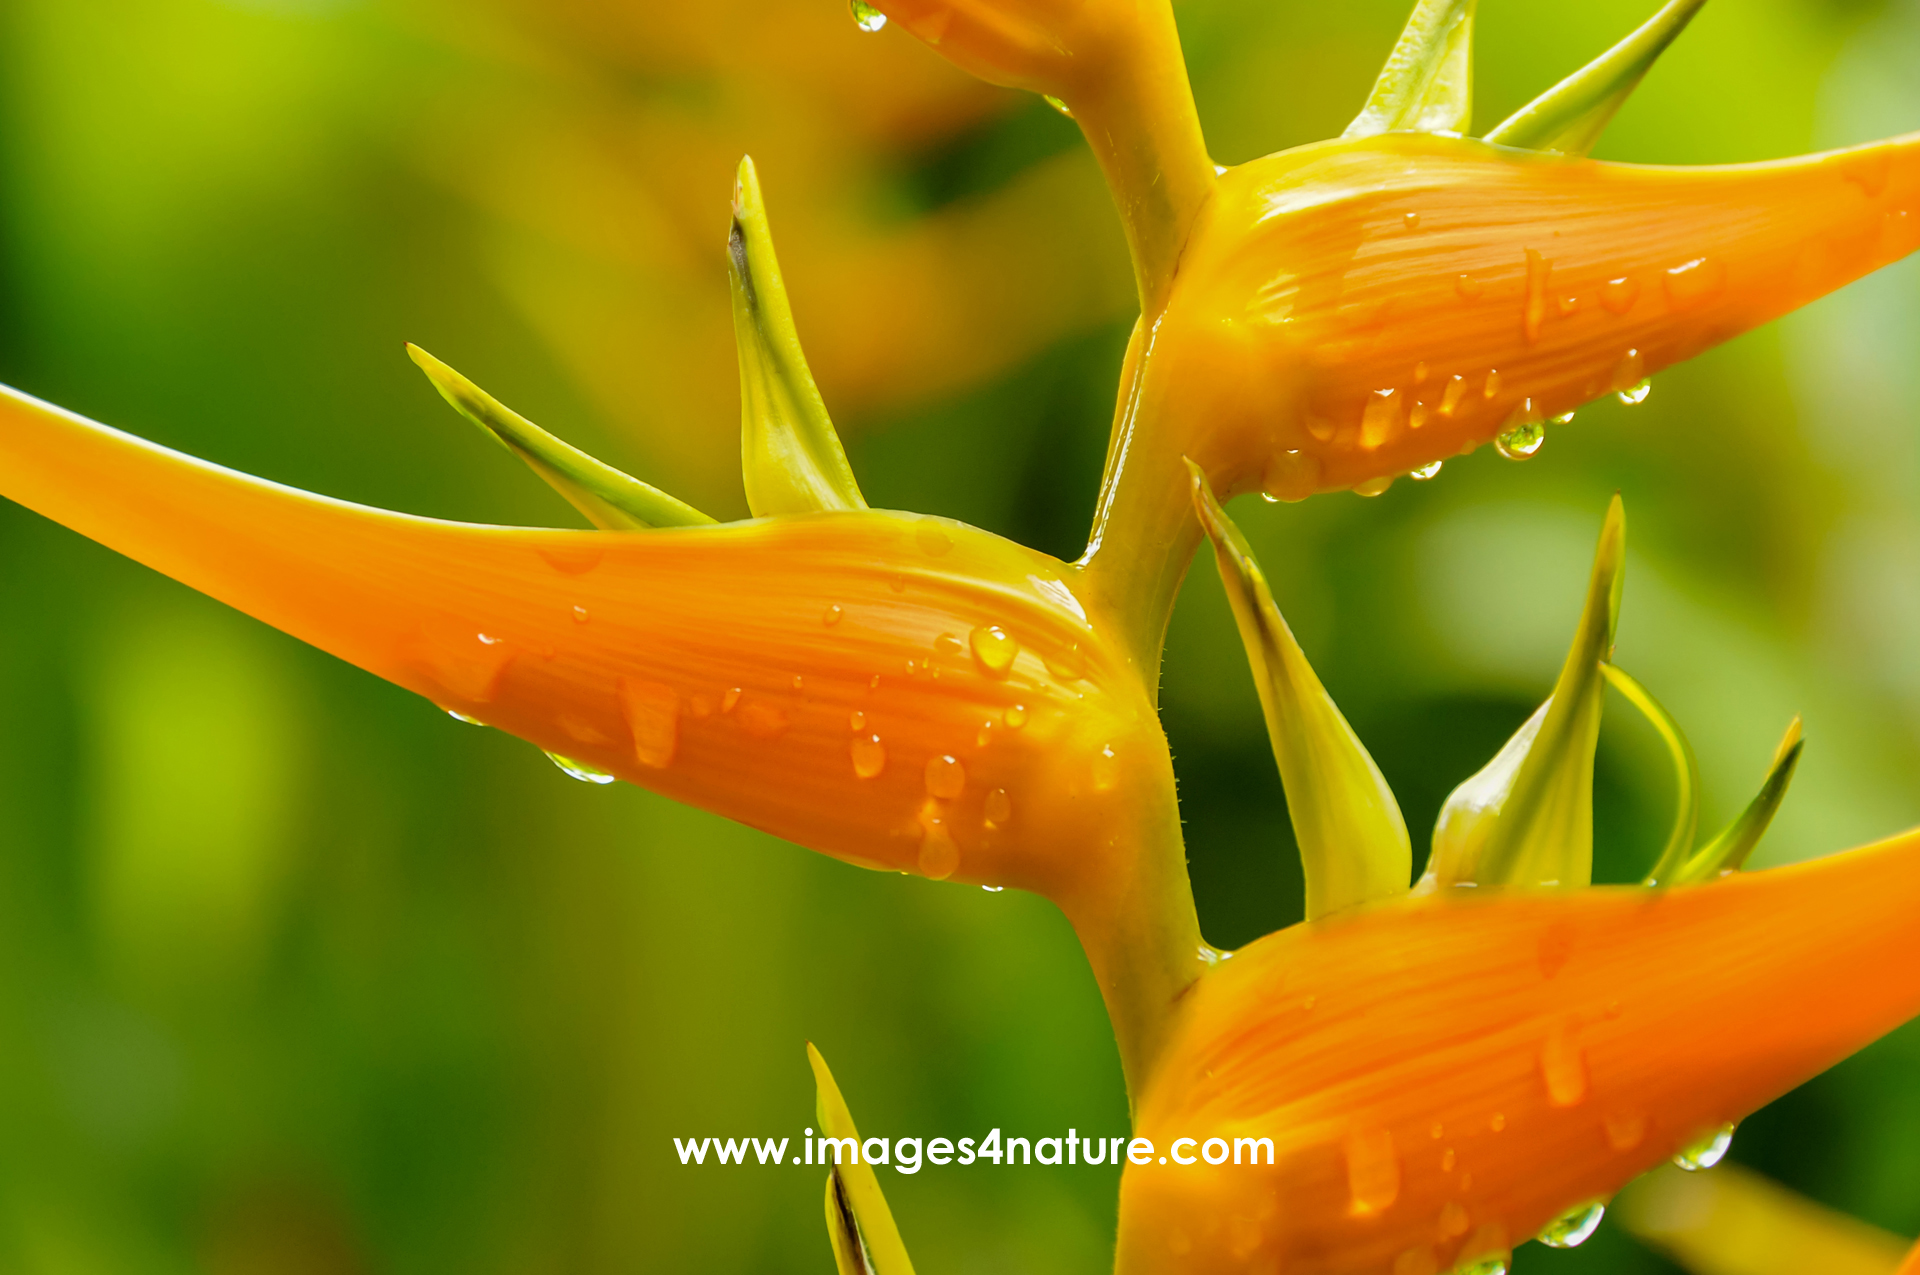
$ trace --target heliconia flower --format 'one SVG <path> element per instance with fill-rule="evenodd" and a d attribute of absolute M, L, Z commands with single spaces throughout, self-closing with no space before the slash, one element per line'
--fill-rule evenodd
<path fill-rule="evenodd" d="M 1920 1248 L 1875 1226 L 1830 1209 L 1738 1165 L 1727 1162 L 1709 1172 L 1684 1172 L 1669 1166 L 1638 1180 L 1620 1195 L 1613 1212 L 1625 1230 L 1697 1275 L 1802 1275 L 1816 1270 L 1824 1275 L 1910 1275 L 1920 1261 Z"/>
<path fill-rule="evenodd" d="M 1138 1113 L 1138 1132 L 1171 1157 L 1178 1137 L 1202 1162 L 1129 1164 L 1122 1196 L 1121 1272 L 1313 1271 L 1320 1275 L 1502 1270 L 1512 1244 L 1535 1234 L 1577 1243 L 1621 1184 L 1670 1156 L 1717 1161 L 1735 1121 L 1920 1010 L 1920 932 L 1909 903 L 1920 886 L 1920 834 L 1801 867 L 1735 877 L 1777 807 L 1801 743 L 1794 723 L 1753 806 L 1698 850 L 1690 748 L 1648 692 L 1609 663 L 1623 584 L 1624 516 L 1617 496 L 1605 519 L 1583 614 L 1555 691 L 1488 768 L 1454 793 L 1435 828 L 1432 858 L 1419 892 L 1363 907 L 1309 908 L 1309 921 L 1242 948 L 1196 983 Z M 1196 473 L 1195 493 L 1253 661 L 1310 881 L 1394 862 L 1375 826 L 1393 800 L 1287 633 L 1249 551 Z M 1592 770 L 1602 690 L 1610 682 L 1657 722 L 1680 764 L 1675 829 L 1655 869 L 1659 887 L 1590 887 Z"/>
<path fill-rule="evenodd" d="M 423 351 L 412 353 L 449 401 L 519 456 L 605 531 L 586 532 L 463 525 L 370 509 L 289 489 L 186 457 L 10 391 L 0 391 L 0 493 L 429 700 L 451 713 L 531 740 L 577 778 L 627 780 L 860 865 L 1044 894 L 1076 921 L 1119 1020 L 1147 1016 L 1191 981 L 1203 955 L 1183 865 L 1169 759 L 1150 693 L 1068 564 L 952 520 L 866 509 L 798 347 L 750 162 L 735 193 L 732 255 L 742 363 L 744 473 L 758 520 L 725 525 L 553 438 Z M 1123 1051 L 1136 1069 L 1152 1046 L 1130 1038 Z"/>

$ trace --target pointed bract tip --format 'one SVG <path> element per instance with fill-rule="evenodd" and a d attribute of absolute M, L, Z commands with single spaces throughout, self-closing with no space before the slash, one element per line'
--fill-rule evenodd
<path fill-rule="evenodd" d="M 1805 744 L 1800 734 L 1800 719 L 1796 716 L 1781 740 L 1760 790 L 1745 809 L 1709 843 L 1698 850 L 1669 879 L 1658 884 L 1678 885 L 1702 882 L 1742 869 L 1770 827 L 1786 795 Z"/>
<path fill-rule="evenodd" d="M 1706 0 L 1672 0 L 1643 25 L 1598 58 L 1542 94 L 1485 135 L 1487 141 L 1503 145 L 1583 156 L 1590 152 L 1604 130 L 1659 57 L 1699 11 Z"/>
<path fill-rule="evenodd" d="M 1369 95 L 1366 106 L 1342 134 L 1348 139 L 1392 131 L 1464 133 L 1471 124 L 1472 71 L 1471 54 L 1475 0 L 1419 0 Z"/>
<path fill-rule="evenodd" d="M 1203 472 L 1188 459 L 1196 511 L 1216 551 L 1216 561 L 1248 655 L 1280 774 L 1306 878 L 1306 915 L 1309 920 L 1407 892 L 1411 862 L 1410 839 L 1396 801 L 1382 774 L 1320 682 L 1285 622 L 1247 541 L 1219 504 Z"/>
<path fill-rule="evenodd" d="M 851 1216 L 856 1243 L 846 1251 L 860 1253 L 863 1264 L 842 1270 L 870 1271 L 875 1275 L 912 1275 L 913 1268 L 872 1167 L 859 1157 L 859 1134 L 842 1095 L 820 1051 L 808 1042 L 808 1057 L 816 1082 L 816 1115 L 823 1137 L 855 1140 L 857 1152 L 843 1163 L 836 1155 L 828 1193 L 828 1216 L 830 1235 L 835 1238 L 836 1258 L 840 1257 L 844 1243 L 835 1227 L 838 1210 Z M 834 1196 L 837 1182 L 840 1198 Z"/>
<path fill-rule="evenodd" d="M 407 352 L 450 405 L 516 456 L 601 530 L 633 530 L 654 527 L 706 525 L 716 521 L 700 511 L 561 440 L 505 406 L 460 373 L 417 345 L 406 343 Z"/>

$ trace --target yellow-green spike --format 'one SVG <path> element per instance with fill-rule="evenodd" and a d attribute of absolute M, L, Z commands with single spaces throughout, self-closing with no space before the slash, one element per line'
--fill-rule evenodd
<path fill-rule="evenodd" d="M 1623 582 L 1625 524 L 1622 504 L 1617 494 L 1611 502 L 1597 549 L 1586 602 L 1576 635 L 1551 696 L 1481 772 L 1466 781 L 1448 798 L 1437 821 L 1426 879 L 1435 885 L 1480 884 L 1584 886 L 1591 881 L 1593 768 L 1601 709 L 1602 663 L 1610 657 Z"/>
<path fill-rule="evenodd" d="M 1615 665 L 1608 663 L 1601 668 L 1606 680 L 1643 714 L 1659 735 L 1666 746 L 1675 771 L 1676 787 L 1676 810 L 1669 838 L 1647 880 L 1648 884 L 1663 883 L 1689 858 L 1697 832 L 1699 776 L 1697 760 L 1689 742 L 1675 720 L 1643 685 Z"/>
<path fill-rule="evenodd" d="M 1472 95 L 1472 34 L 1475 0 L 1419 0 L 1363 109 L 1342 135 L 1350 139 L 1391 131 L 1463 133 L 1470 127 Z"/>
<path fill-rule="evenodd" d="M 1703 6 L 1706 0 L 1671 0 L 1654 17 L 1608 51 L 1519 110 L 1486 135 L 1487 141 L 1509 146 L 1584 156 L 1589 153 L 1606 127 L 1661 54 Z"/>
<path fill-rule="evenodd" d="M 828 1217 L 830 1234 L 841 1272 L 869 1272 L 873 1275 L 912 1275 L 913 1268 L 871 1165 L 860 1162 L 836 1164 L 830 1175 L 828 1190 Z M 816 1082 L 816 1116 L 824 1137 L 860 1139 L 847 1106 L 821 1053 L 809 1042 L 808 1055 Z M 850 1217 L 854 1233 L 850 1241 L 836 1219 Z"/>
<path fill-rule="evenodd" d="M 1741 814 L 1710 842 L 1695 853 L 1668 879 L 1656 881 L 1649 879 L 1649 884 L 1680 885 L 1709 881 L 1725 873 L 1741 869 L 1768 829 L 1783 799 L 1804 746 L 1800 719 L 1796 716 L 1783 735 L 1760 791 Z"/>
<path fill-rule="evenodd" d="M 590 521 L 604 531 L 712 524 L 714 518 L 558 439 L 504 406 L 455 370 L 417 346 L 408 343 L 406 349 L 450 405 L 518 457 Z"/>
<path fill-rule="evenodd" d="M 1305 871 L 1308 920 L 1367 902 L 1393 897 L 1408 890 L 1411 859 L 1410 841 L 1401 812 L 1383 776 L 1317 678 L 1273 601 L 1270 590 L 1247 542 L 1220 506 L 1203 473 L 1189 461 L 1195 509 L 1214 546 L 1219 569 L 1249 657 Z"/>
<path fill-rule="evenodd" d="M 735 185 L 729 252 L 736 339 L 741 373 L 743 478 L 749 507 L 756 516 L 867 508 L 802 351 L 771 240 L 766 213 L 754 165 L 750 157 L 741 160 Z"/>

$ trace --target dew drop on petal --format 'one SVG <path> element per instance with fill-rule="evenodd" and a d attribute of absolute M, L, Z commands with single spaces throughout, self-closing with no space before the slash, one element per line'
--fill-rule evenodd
<path fill-rule="evenodd" d="M 1006 709 L 1003 716 L 1005 726 L 1010 730 L 1017 731 L 1023 728 L 1028 718 L 1028 709 L 1022 704 L 1013 704 Z"/>
<path fill-rule="evenodd" d="M 1270 501 L 1298 502 L 1305 499 L 1317 490 L 1322 468 L 1320 460 L 1311 454 L 1296 450 L 1286 450 L 1273 457 L 1268 466 L 1263 483 L 1264 493 Z"/>
<path fill-rule="evenodd" d="M 1369 395 L 1362 417 L 1359 444 L 1363 450 L 1371 451 L 1377 449 L 1396 433 L 1400 422 L 1402 397 L 1392 389 L 1381 389 Z"/>
<path fill-rule="evenodd" d="M 1564 1022 L 1555 1026 L 1542 1048 L 1539 1061 L 1541 1073 L 1550 1104 L 1558 1109 L 1580 1105 L 1587 1095 L 1588 1081 L 1585 1057 L 1570 1025 Z"/>
<path fill-rule="evenodd" d="M 1503 1113 L 1495 1112 L 1489 1122 L 1489 1127 L 1492 1131 L 1497 1133 L 1503 1131 L 1506 1126 L 1506 1119 Z"/>
<path fill-rule="evenodd" d="M 1637 1113 L 1627 1112 L 1609 1115 L 1604 1122 L 1604 1130 L 1609 1146 L 1618 1153 L 1634 1149 L 1644 1140 L 1646 1129 L 1645 1117 Z"/>
<path fill-rule="evenodd" d="M 1118 761 L 1113 746 L 1109 743 L 1093 759 L 1091 766 L 1091 781 L 1093 789 L 1096 793 L 1107 793 L 1117 786 L 1119 777 Z"/>
<path fill-rule="evenodd" d="M 1551 423 L 1558 425 L 1570 424 L 1575 419 L 1575 411 L 1569 410 L 1569 411 L 1559 414 L 1551 418 Z"/>
<path fill-rule="evenodd" d="M 1409 472 L 1409 477 L 1417 481 L 1426 481 L 1435 477 L 1441 472 L 1443 461 L 1435 460 L 1424 466 L 1415 469 Z"/>
<path fill-rule="evenodd" d="M 1442 1207 L 1437 1220 L 1437 1233 L 1442 1240 L 1453 1239 L 1465 1234 L 1469 1226 L 1469 1219 L 1465 1209 L 1459 1202 L 1450 1200 Z"/>
<path fill-rule="evenodd" d="M 1467 392 L 1467 385 L 1464 376 L 1456 375 L 1451 377 L 1444 391 L 1441 403 L 1438 409 L 1440 415 L 1444 418 L 1451 418 L 1459 408 Z"/>
<path fill-rule="evenodd" d="M 1453 1148 L 1447 1148 L 1443 1153 L 1440 1164 L 1443 1173 L 1451 1173 L 1457 1165 L 1457 1154 Z"/>
<path fill-rule="evenodd" d="M 1501 390 L 1502 382 L 1501 375 L 1497 369 L 1491 369 L 1488 373 L 1482 391 L 1484 398 L 1491 399 L 1497 396 Z"/>
<path fill-rule="evenodd" d="M 1601 303 L 1605 309 L 1616 316 L 1625 314 L 1637 301 L 1641 291 L 1641 284 L 1629 275 L 1609 280 L 1604 285 L 1601 294 Z"/>
<path fill-rule="evenodd" d="M 1402 220 L 1404 228 L 1408 231 L 1416 230 L 1420 223 L 1420 214 L 1414 210 L 1404 213 Z"/>
<path fill-rule="evenodd" d="M 988 826 L 996 828 L 1004 827 L 1011 818 L 1012 810 L 1011 801 L 1005 789 L 995 789 L 987 795 L 984 805 L 984 816 Z"/>
<path fill-rule="evenodd" d="M 1345 1149 L 1350 1200 L 1348 1212 L 1352 1216 L 1368 1216 L 1385 1211 L 1398 1199 L 1401 1185 L 1400 1164 L 1391 1133 L 1384 1129 L 1362 1129 L 1351 1134 L 1346 1138 Z"/>
<path fill-rule="evenodd" d="M 577 605 L 572 608 L 572 617 L 575 623 L 583 624 L 588 622 L 590 618 L 589 613 L 585 607 Z"/>
<path fill-rule="evenodd" d="M 1413 381 L 1416 386 L 1424 384 L 1429 376 L 1429 367 L 1426 362 L 1422 361 L 1415 364 L 1412 374 Z"/>
<path fill-rule="evenodd" d="M 1700 257 L 1664 272 L 1664 282 L 1671 309 L 1677 313 L 1689 310 L 1715 297 L 1722 289 L 1726 281 L 1725 265 L 1712 257 Z"/>
<path fill-rule="evenodd" d="M 485 726 L 484 722 L 477 718 L 460 712 L 456 710 L 448 709 L 446 714 L 452 719 L 465 724 L 476 726 Z"/>
<path fill-rule="evenodd" d="M 606 785 L 615 782 L 615 776 L 596 769 L 583 763 L 556 753 L 545 754 L 556 767 L 573 779 L 595 785 Z"/>
<path fill-rule="evenodd" d="M 1623 405 L 1630 406 L 1638 405 L 1644 402 L 1650 393 L 1650 380 L 1643 379 L 1630 388 L 1617 391 L 1617 398 Z"/>
<path fill-rule="evenodd" d="M 1006 887 L 1000 886 L 984 885 L 980 888 L 985 892 L 992 894 L 997 894 L 1005 891 Z"/>
<path fill-rule="evenodd" d="M 992 677 L 1005 677 L 1010 670 L 1019 652 L 1019 643 L 997 624 L 975 627 L 970 634 L 970 646 L 975 659 Z"/>
<path fill-rule="evenodd" d="M 842 619 L 843 609 L 838 603 L 828 605 L 823 614 L 822 621 L 825 626 L 833 627 Z"/>
<path fill-rule="evenodd" d="M 965 651 L 965 645 L 958 636 L 952 633 L 941 633 L 934 639 L 933 644 L 935 651 L 943 655 L 958 655 Z"/>
<path fill-rule="evenodd" d="M 849 719 L 849 728 L 856 732 L 863 731 L 866 727 L 866 715 L 863 710 L 855 709 L 850 712 Z"/>
<path fill-rule="evenodd" d="M 663 769 L 671 765 L 677 751 L 680 709 L 679 696 L 673 688 L 661 683 L 637 679 L 622 679 L 619 686 L 622 707 L 633 738 L 636 756 L 642 765 L 655 769 Z"/>
<path fill-rule="evenodd" d="M 1063 650 L 1052 654 L 1043 654 L 1043 661 L 1048 670 L 1055 678 L 1065 682 L 1079 681 L 1086 676 L 1086 661 L 1078 646 L 1074 645 Z"/>
<path fill-rule="evenodd" d="M 1508 1275 L 1510 1255 L 1502 1253 L 1482 1257 L 1460 1265 L 1455 1268 L 1451 1275 Z"/>
<path fill-rule="evenodd" d="M 1545 429 L 1538 412 L 1530 398 L 1523 401 L 1510 416 L 1504 429 L 1496 436 L 1495 445 L 1500 455 L 1511 461 L 1523 461 L 1537 453 L 1544 441 Z"/>
<path fill-rule="evenodd" d="M 1043 95 L 1044 101 L 1061 115 L 1070 119 L 1075 118 L 1073 112 L 1063 100 L 1053 95 Z"/>
<path fill-rule="evenodd" d="M 1688 1172 L 1711 1168 L 1720 1163 L 1730 1148 L 1735 1130 L 1735 1124 L 1728 1123 L 1721 1126 L 1709 1135 L 1682 1149 L 1674 1158 L 1673 1162 L 1679 1168 Z"/>
<path fill-rule="evenodd" d="M 1365 497 L 1377 497 L 1387 491 L 1391 486 L 1394 480 L 1393 476 L 1385 475 L 1363 481 L 1355 485 L 1353 489 L 1356 494 Z"/>
<path fill-rule="evenodd" d="M 1415 401 L 1409 406 L 1409 428 L 1417 430 L 1423 427 L 1429 418 L 1430 410 L 1425 402 Z"/>
<path fill-rule="evenodd" d="M 966 780 L 964 765 L 951 755 L 939 755 L 928 760 L 925 770 L 926 789 L 930 796 L 944 800 L 955 800 L 964 792 Z"/>
<path fill-rule="evenodd" d="M 1483 291 L 1483 284 L 1466 274 L 1461 274 L 1456 277 L 1455 286 L 1456 291 L 1463 300 L 1473 301 L 1479 299 Z"/>
<path fill-rule="evenodd" d="M 1573 1209 L 1550 1222 L 1536 1237 L 1541 1243 L 1554 1248 L 1566 1249 L 1577 1247 L 1591 1237 L 1604 1217 L 1605 1204 L 1594 1202 Z"/>
<path fill-rule="evenodd" d="M 886 764 L 886 751 L 878 734 L 864 734 L 855 737 L 850 744 L 850 756 L 854 772 L 859 779 L 874 779 L 882 773 Z"/>
<path fill-rule="evenodd" d="M 959 864 L 959 850 L 945 824 L 944 817 L 930 802 L 920 815 L 923 832 L 917 866 L 922 874 L 932 880 L 944 880 L 951 876 Z"/>
<path fill-rule="evenodd" d="M 915 529 L 915 539 L 919 548 L 930 556 L 937 557 L 944 556 L 952 547 L 952 540 L 947 530 L 938 520 L 928 518 L 920 520 Z"/>
<path fill-rule="evenodd" d="M 724 692 L 722 698 L 722 713 L 732 713 L 738 704 L 743 692 L 740 687 L 733 687 Z"/>
<path fill-rule="evenodd" d="M 850 12 L 858 29 L 867 33 L 877 33 L 886 27 L 888 19 L 884 13 L 862 0 L 850 0 Z"/>

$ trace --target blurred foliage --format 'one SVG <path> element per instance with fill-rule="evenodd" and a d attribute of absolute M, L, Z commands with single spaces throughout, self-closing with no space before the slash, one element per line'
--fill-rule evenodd
<path fill-rule="evenodd" d="M 1096 991 L 1065 922 L 1038 900 L 869 875 L 630 789 L 577 785 L 518 742 L 482 732 L 9 506 L 0 518 L 0 1262 L 5 1272 L 825 1271 L 816 1171 L 679 1166 L 671 1136 L 798 1136 L 813 1106 L 802 1041 L 819 1041 L 870 1133 L 1124 1131 L 1119 1071 Z M 897 31 L 862 36 L 836 0 L 9 0 L 0 6 L 0 379 L 186 451 L 324 493 L 445 517 L 576 526 L 568 510 L 443 407 L 400 350 L 420 340 L 545 426 L 718 514 L 743 513 L 724 245 L 731 168 L 745 150 L 759 160 L 803 337 L 872 503 L 955 515 L 1067 557 L 1080 550 L 1132 301 L 1118 229 L 1077 132 L 1042 103 L 968 83 Z M 1520 470 L 1483 451 L 1426 485 L 1237 511 L 1307 652 L 1404 802 L 1418 858 L 1445 792 L 1484 761 L 1552 684 L 1607 495 L 1624 491 L 1633 529 L 1621 655 L 1692 732 L 1712 827 L 1745 802 L 1792 712 L 1805 714 L 1810 748 L 1761 864 L 1820 854 L 1920 822 L 1920 267 L 1907 262 L 1659 378 L 1645 407 L 1593 406 Z M 1606 134 L 1601 157 L 1685 164 L 1766 158 L 1920 127 L 1920 2 L 1751 0 L 1709 7 Z M 1301 879 L 1251 683 L 1217 579 L 1197 570 L 1174 621 L 1164 688 L 1203 920 L 1214 943 L 1235 946 L 1300 915 Z M 1181 0 L 1178 9 L 1210 142 L 1224 163 L 1339 132 L 1405 17 L 1399 1 Z M 1905 1030 L 1751 1119 L 1734 1155 L 1823 1202 L 1905 1235 L 1920 1231 L 1920 1033 Z M 1116 1172 L 969 1168 L 885 1178 L 908 1241 L 934 1270 L 1097 1271 L 1108 1261 Z M 1482 0 L 1478 122 L 1495 121 L 1644 18 L 1648 3 Z M 1615 702 L 1600 748 L 1598 878 L 1637 878 L 1661 842 L 1670 795 L 1657 740 Z M 1522 1253 L 1526 1270 L 1671 1270 L 1609 1225 L 1582 1251 Z"/>

